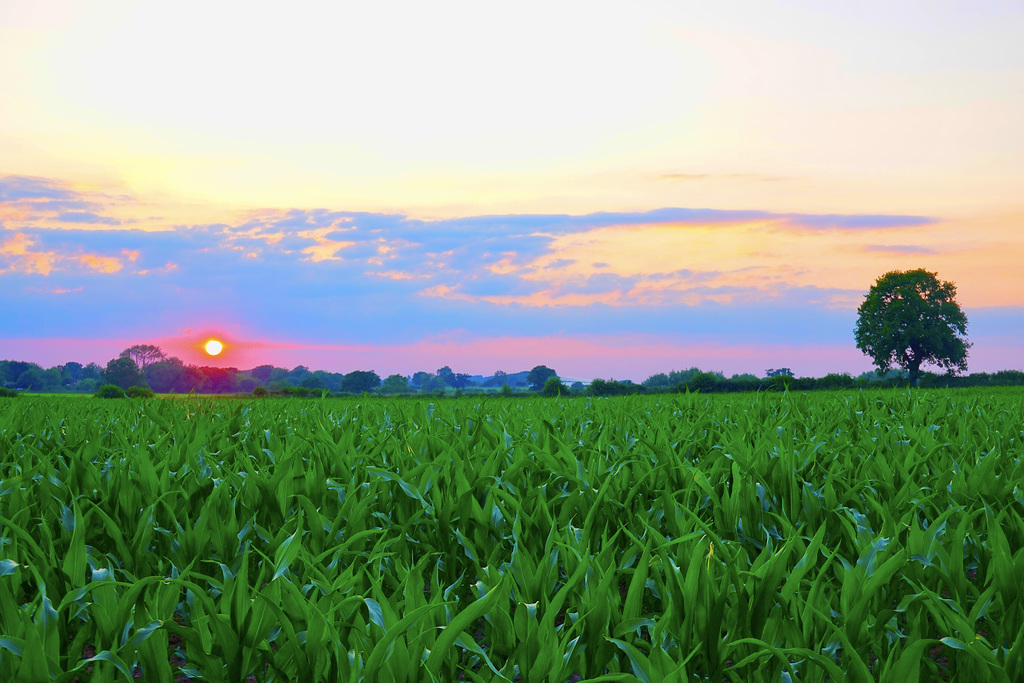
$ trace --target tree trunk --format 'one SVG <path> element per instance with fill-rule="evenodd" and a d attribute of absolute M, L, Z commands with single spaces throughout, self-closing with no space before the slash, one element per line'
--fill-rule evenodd
<path fill-rule="evenodd" d="M 921 360 L 916 358 L 908 364 L 909 376 L 908 378 L 910 387 L 916 387 L 917 385 L 920 373 Z"/>

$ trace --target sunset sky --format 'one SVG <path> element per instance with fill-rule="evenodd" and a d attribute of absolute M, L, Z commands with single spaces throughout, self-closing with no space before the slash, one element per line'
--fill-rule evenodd
<path fill-rule="evenodd" d="M 192 363 L 248 368 L 261 364 L 408 374 L 449 364 L 455 371 L 486 375 L 546 364 L 568 378 L 643 379 L 652 373 L 696 366 L 729 374 L 787 366 L 800 376 L 869 371 L 871 363 L 853 344 L 856 308 L 875 279 L 888 270 L 926 268 L 955 283 L 969 322 L 971 372 L 1024 367 L 1024 2 L 709 3 L 667 2 L 368 3 L 96 2 L 2 0 L 0 9 L 0 360 L 105 362 L 129 345 L 149 342 Z M 213 360 L 199 351 L 210 335 L 225 340 L 225 352 Z"/>

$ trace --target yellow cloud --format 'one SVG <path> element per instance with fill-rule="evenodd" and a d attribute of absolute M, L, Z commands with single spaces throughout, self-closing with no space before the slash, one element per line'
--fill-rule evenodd
<path fill-rule="evenodd" d="M 0 256 L 5 256 L 10 265 L 6 268 L 0 269 L 0 273 L 9 272 L 37 273 L 47 276 L 55 269 L 58 258 L 56 252 L 51 251 L 41 252 L 31 251 L 31 247 L 35 246 L 35 241 L 23 233 L 17 233 L 0 245 Z"/>
<path fill-rule="evenodd" d="M 109 274 L 118 272 L 125 268 L 121 258 L 90 253 L 62 254 L 53 250 L 34 250 L 37 241 L 23 233 L 17 233 L 0 244 L 0 257 L 5 257 L 8 264 L 7 268 L 0 268 L 0 273 L 15 272 L 48 276 L 54 271 L 63 269 L 69 264 L 76 263 L 98 273 Z M 122 255 L 129 261 L 136 261 L 140 253 L 136 250 L 123 250 Z"/>
<path fill-rule="evenodd" d="M 343 249 L 353 246 L 356 242 L 327 239 L 327 235 L 337 231 L 335 227 L 297 232 L 298 236 L 315 242 L 315 245 L 303 249 L 302 253 L 309 255 L 308 261 L 319 262 L 327 260 L 343 260 L 336 254 Z"/>
<path fill-rule="evenodd" d="M 108 274 L 119 272 L 124 267 L 121 261 L 115 257 L 111 257 L 92 254 L 83 254 L 76 259 L 87 267 L 98 272 Z"/>

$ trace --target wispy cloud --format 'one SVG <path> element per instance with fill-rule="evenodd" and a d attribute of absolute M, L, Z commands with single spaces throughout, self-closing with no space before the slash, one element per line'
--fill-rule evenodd
<path fill-rule="evenodd" d="M 880 252 L 884 253 L 903 254 L 909 255 L 918 254 L 934 254 L 939 252 L 936 249 L 929 247 L 917 245 L 896 245 L 874 244 L 869 244 L 862 247 L 863 251 L 876 253 Z"/>
<path fill-rule="evenodd" d="M 599 334 L 614 330 L 672 336 L 684 329 L 692 340 L 751 339 L 773 345 L 810 337 L 831 344 L 849 343 L 857 301 L 874 276 L 900 264 L 900 257 L 942 255 L 946 247 L 916 241 L 933 217 L 880 214 L 804 214 L 673 207 L 637 212 L 487 215 L 431 220 L 400 214 L 304 209 L 248 211 L 220 222 L 176 224 L 157 231 L 135 230 L 131 224 L 56 224 L 52 206 L 33 206 L 32 201 L 89 202 L 96 217 L 112 216 L 95 194 L 87 197 L 62 184 L 20 181 L 5 184 L 4 229 L 0 233 L 0 318 L 31 320 L 38 334 L 87 334 L 96 329 L 159 333 L 167 328 L 222 329 L 241 324 L 258 334 L 285 329 L 314 344 L 341 339 L 367 345 L 422 338 L 454 330 L 485 337 L 544 333 Z M 124 198 L 113 196 L 109 204 L 125 210 Z"/>
<path fill-rule="evenodd" d="M 77 190 L 68 183 L 51 179 L 28 176 L 0 176 L 0 220 L 16 223 L 16 227 L 59 227 L 64 224 L 110 226 L 121 225 L 124 221 L 102 213 L 123 204 L 132 202 L 127 196 Z"/>
<path fill-rule="evenodd" d="M 736 180 L 758 182 L 775 182 L 791 180 L 791 178 L 775 175 L 756 173 L 732 173 L 724 174 L 702 173 L 666 173 L 659 176 L 661 180 L 679 181 L 720 180 Z"/>
<path fill-rule="evenodd" d="M 92 212 L 82 211 L 76 211 L 74 212 L 65 212 L 58 215 L 57 220 L 64 223 L 78 223 L 104 225 L 119 225 L 123 222 L 118 219 L 102 216 Z"/>
<path fill-rule="evenodd" d="M 859 214 L 850 215 L 834 214 L 787 214 L 786 217 L 793 226 L 801 228 L 824 230 L 837 230 L 883 229 L 917 227 L 935 223 L 936 219 L 923 216 L 899 215 Z"/>

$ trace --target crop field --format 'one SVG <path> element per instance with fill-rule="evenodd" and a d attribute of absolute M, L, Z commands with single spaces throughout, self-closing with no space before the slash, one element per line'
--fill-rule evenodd
<path fill-rule="evenodd" d="M 0 398 L 0 681 L 409 681 L 892 682 L 943 681 L 1008 683 L 1024 681 L 1024 394 L 1020 390 L 886 391 L 876 392 L 550 399 L 136 399 Z"/>

